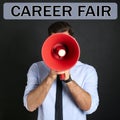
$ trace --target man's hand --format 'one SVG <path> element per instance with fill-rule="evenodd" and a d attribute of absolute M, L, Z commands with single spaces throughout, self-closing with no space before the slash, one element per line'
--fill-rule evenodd
<path fill-rule="evenodd" d="M 50 70 L 50 72 L 48 76 L 53 79 L 55 80 L 57 76 L 57 72 L 53 70 Z"/>

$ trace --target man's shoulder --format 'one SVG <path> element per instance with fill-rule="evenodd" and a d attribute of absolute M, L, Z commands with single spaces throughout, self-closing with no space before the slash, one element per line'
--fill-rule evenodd
<path fill-rule="evenodd" d="M 82 61 L 77 61 L 74 67 L 76 68 L 77 67 L 88 70 L 94 70 L 95 68 L 91 65 L 86 63 L 80 62 Z"/>
<path fill-rule="evenodd" d="M 48 68 L 44 62 L 45 61 L 38 61 L 36 62 L 31 65 L 36 66 L 39 68 Z"/>
<path fill-rule="evenodd" d="M 32 63 L 32 64 L 29 70 L 30 71 L 34 71 L 39 73 L 37 74 L 44 74 L 42 73 L 46 74 L 49 70 L 49 69 L 44 62 L 45 61 L 39 61 Z M 41 71 L 42 71 L 42 72 L 41 73 Z"/>

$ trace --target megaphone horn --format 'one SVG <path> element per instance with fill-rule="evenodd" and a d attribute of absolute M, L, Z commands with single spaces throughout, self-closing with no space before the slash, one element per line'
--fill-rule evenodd
<path fill-rule="evenodd" d="M 56 33 L 54 34 L 53 34 L 46 39 L 43 44 L 42 49 L 41 51 L 43 60 L 47 66 L 53 70 L 58 71 L 64 71 L 69 69 L 76 63 L 80 56 L 80 48 L 78 43 L 75 39 L 75 38 L 70 35 L 69 35 L 62 33 Z"/>

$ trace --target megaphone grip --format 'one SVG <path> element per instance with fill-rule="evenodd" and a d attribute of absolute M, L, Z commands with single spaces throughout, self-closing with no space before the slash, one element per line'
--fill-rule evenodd
<path fill-rule="evenodd" d="M 65 74 L 61 74 L 59 75 L 60 79 L 60 80 L 64 80 L 65 78 Z"/>

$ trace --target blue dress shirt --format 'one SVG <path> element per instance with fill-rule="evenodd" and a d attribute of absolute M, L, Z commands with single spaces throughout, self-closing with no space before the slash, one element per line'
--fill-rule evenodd
<path fill-rule="evenodd" d="M 71 78 L 76 81 L 77 84 L 91 95 L 92 101 L 90 109 L 88 111 L 84 111 L 79 108 L 74 101 L 65 83 L 63 81 L 63 119 L 66 120 L 86 120 L 86 115 L 92 113 L 97 109 L 99 102 L 98 89 L 97 91 L 98 85 L 98 79 L 97 74 L 95 68 L 87 64 L 85 64 L 79 61 L 77 61 L 77 62 L 70 70 Z M 41 84 L 41 81 L 43 81 L 49 73 L 50 69 L 47 67 L 43 61 L 38 61 L 40 62 L 33 63 L 30 68 L 27 75 L 27 85 L 26 85 L 23 99 L 24 103 L 24 105 L 28 110 L 27 105 L 27 97 L 28 93 L 34 89 L 40 84 Z M 36 120 L 54 120 L 55 115 L 55 111 L 56 89 L 56 81 L 54 81 L 46 97 L 41 106 L 38 107 L 38 119 Z"/>

